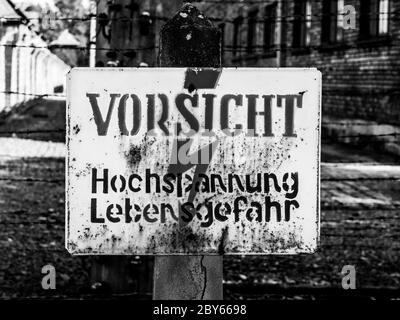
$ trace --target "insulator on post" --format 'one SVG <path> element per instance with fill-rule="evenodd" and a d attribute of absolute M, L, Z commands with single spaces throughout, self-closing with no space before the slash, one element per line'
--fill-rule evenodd
<path fill-rule="evenodd" d="M 100 13 L 98 16 L 98 20 L 97 20 L 100 26 L 103 27 L 109 24 L 109 18 L 107 14 L 105 13 Z"/>
<path fill-rule="evenodd" d="M 145 36 L 149 34 L 151 25 L 153 24 L 153 22 L 149 12 L 145 11 L 141 13 L 139 17 L 139 23 L 138 21 L 139 27 L 139 31 L 142 36 Z"/>

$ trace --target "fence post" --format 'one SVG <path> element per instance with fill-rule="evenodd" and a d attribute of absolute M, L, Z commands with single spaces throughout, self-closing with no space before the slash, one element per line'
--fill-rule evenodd
<path fill-rule="evenodd" d="M 171 20 L 162 27 L 160 34 L 160 42 L 159 65 L 163 67 L 221 67 L 221 39 L 220 30 L 214 26 L 193 4 L 186 3 Z M 222 285 L 223 275 L 223 256 L 208 256 L 204 255 L 194 256 L 155 256 L 153 298 L 159 300 L 221 300 L 223 295 Z"/>
<path fill-rule="evenodd" d="M 105 256 L 94 257 L 92 263 L 90 273 L 90 283 L 93 291 L 101 293 L 105 292 L 113 294 L 122 294 L 136 293 L 141 297 L 145 298 L 151 293 L 153 282 L 152 278 L 154 261 L 153 257 L 141 256 L 138 260 L 131 256 Z M 128 6 L 134 4 L 134 1 L 128 0 L 109 1 L 105 0 L 97 0 L 97 16 L 96 20 L 98 24 L 96 27 L 95 33 L 91 32 L 91 42 L 95 41 L 100 48 L 110 48 L 109 51 L 101 50 L 97 51 L 95 57 L 90 56 L 91 66 L 95 65 L 94 57 L 105 66 L 110 66 L 109 62 L 115 62 L 117 60 L 122 60 L 124 53 L 129 52 L 130 47 L 138 47 L 138 38 L 133 37 L 131 38 L 122 37 L 126 28 L 126 21 L 122 18 L 127 11 L 129 11 Z M 111 4 L 114 8 L 113 14 L 117 16 L 110 21 L 112 36 L 108 39 L 100 32 L 104 22 L 103 20 L 108 20 L 107 15 L 103 18 L 101 15 L 109 13 Z M 123 67 L 134 67 L 138 64 L 134 58 L 126 57 L 123 63 Z M 132 19 L 130 23 L 132 27 L 137 29 L 137 19 Z M 107 57 L 106 53 L 112 54 L 116 52 L 119 54 L 114 57 Z M 116 48 L 124 49 L 124 51 L 114 49 Z M 90 20 L 92 24 L 93 16 Z"/>
<path fill-rule="evenodd" d="M 277 27 L 276 34 L 276 45 L 277 49 L 276 56 L 276 66 L 281 68 L 282 64 L 282 28 L 283 24 L 282 19 L 282 2 L 278 0 L 277 4 L 276 17 L 276 29 Z"/>

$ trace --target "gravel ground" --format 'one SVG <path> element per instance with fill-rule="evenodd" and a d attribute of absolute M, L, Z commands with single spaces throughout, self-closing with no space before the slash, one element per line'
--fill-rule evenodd
<path fill-rule="evenodd" d="M 332 162 L 369 162 L 369 165 L 337 164 L 323 164 L 321 202 L 322 209 L 321 244 L 319 251 L 314 255 L 280 256 L 224 257 L 225 298 L 244 299 L 296 299 L 330 297 L 341 294 L 341 270 L 344 265 L 356 265 L 358 292 L 368 297 L 375 297 L 388 290 L 396 297 L 400 298 L 400 273 L 399 269 L 400 231 L 400 179 L 400 167 L 379 165 L 381 163 L 393 163 L 397 159 L 355 150 L 340 146 L 323 146 L 323 160 Z M 149 290 L 140 285 L 145 263 L 136 257 L 126 259 L 128 279 L 126 285 L 119 295 L 110 295 L 105 286 L 95 288 L 90 276 L 93 257 L 71 257 L 64 248 L 64 151 L 63 137 L 57 130 L 63 127 L 64 119 L 62 113 L 64 104 L 52 101 L 50 111 L 41 105 L 25 108 L 10 117 L 0 126 L 3 136 L 0 140 L 0 298 L 133 298 L 149 298 Z M 57 273 L 57 290 L 43 290 L 41 286 L 42 267 L 47 264 L 55 265 Z M 35 130 L 52 129 L 56 134 L 8 134 L 11 128 L 18 127 L 20 131 L 33 128 L 31 123 L 35 123 Z M 35 119 L 45 119 L 40 127 Z"/>
<path fill-rule="evenodd" d="M 301 286 L 307 288 L 339 288 L 341 284 L 341 268 L 345 265 L 356 265 L 358 288 L 397 288 L 400 284 L 399 262 L 400 236 L 400 227 L 398 223 L 400 216 L 400 183 L 396 181 L 322 181 L 322 211 L 321 246 L 318 253 L 313 255 L 253 257 L 226 257 L 224 261 L 224 280 L 229 291 L 225 297 L 239 298 L 247 295 L 235 292 L 236 289 L 249 291 L 252 284 L 293 288 Z M 90 288 L 90 269 L 92 258 L 71 257 L 64 248 L 64 160 L 60 158 L 7 158 L 2 157 L 0 163 L 0 297 L 6 298 L 17 297 L 88 297 L 98 294 Z M 364 166 L 357 170 L 348 165 L 324 165 L 322 180 L 331 177 L 353 178 L 363 176 L 377 177 L 394 176 L 400 177 L 400 168 L 395 166 L 392 170 L 384 166 Z M 57 271 L 57 289 L 53 291 L 46 291 L 41 288 L 41 268 L 48 263 L 53 264 Z M 133 257 L 131 271 L 133 280 L 137 266 Z M 134 280 L 128 289 L 135 293 Z M 263 294 L 249 295 L 253 298 L 262 298 Z"/>

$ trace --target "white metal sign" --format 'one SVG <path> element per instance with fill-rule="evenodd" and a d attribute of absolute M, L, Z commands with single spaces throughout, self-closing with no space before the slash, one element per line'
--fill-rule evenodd
<path fill-rule="evenodd" d="M 316 69 L 275 69 L 261 68 L 187 69 L 183 68 L 119 69 L 76 68 L 68 74 L 68 90 L 67 135 L 66 246 L 70 253 L 77 254 L 275 254 L 311 253 L 316 249 L 319 236 L 319 174 L 321 75 Z"/>

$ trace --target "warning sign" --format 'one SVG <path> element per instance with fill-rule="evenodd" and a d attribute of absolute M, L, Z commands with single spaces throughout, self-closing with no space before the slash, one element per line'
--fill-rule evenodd
<path fill-rule="evenodd" d="M 265 69 L 261 68 L 187 69 L 183 68 L 117 69 L 76 68 L 68 76 L 66 228 L 66 248 L 73 254 L 274 254 L 310 253 L 316 250 L 319 234 L 319 177 L 321 74 L 315 69 Z"/>

